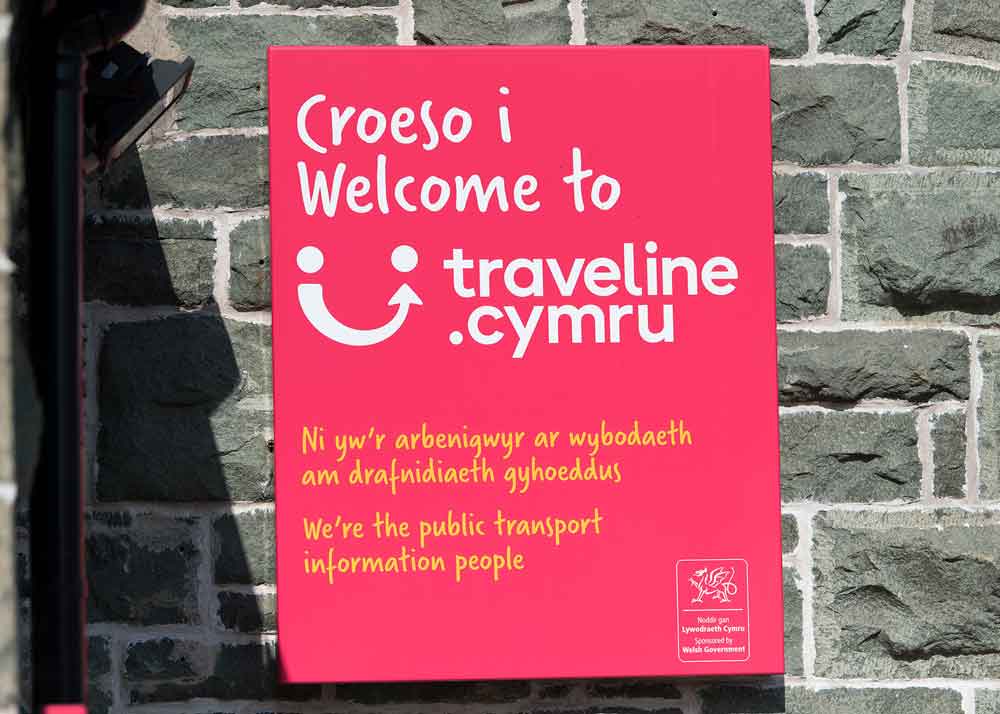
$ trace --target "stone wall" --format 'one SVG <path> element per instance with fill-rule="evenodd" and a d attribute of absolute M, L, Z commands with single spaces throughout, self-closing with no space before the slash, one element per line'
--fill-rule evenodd
<path fill-rule="evenodd" d="M 137 40 L 161 54 L 191 53 L 199 63 L 190 92 L 163 129 L 88 188 L 87 302 L 90 628 L 93 711 L 163 713 L 565 712 L 771 712 L 951 714 L 1000 712 L 1000 6 L 993 0 L 446 0 L 163 0 L 152 7 Z M 263 55 L 268 44 L 394 44 L 581 44 L 768 43 L 773 49 L 773 120 L 785 547 L 787 675 L 782 681 L 705 682 L 655 680 L 310 686 L 283 687 L 276 684 L 265 84 Z"/>

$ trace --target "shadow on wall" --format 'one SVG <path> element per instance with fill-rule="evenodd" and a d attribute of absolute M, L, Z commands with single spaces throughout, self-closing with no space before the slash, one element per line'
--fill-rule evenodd
<path fill-rule="evenodd" d="M 133 147 L 110 173 L 87 184 L 83 295 L 87 305 L 86 345 L 88 505 L 86 546 L 91 711 L 100 713 L 160 702 L 182 702 L 197 698 L 302 700 L 318 695 L 318 688 L 279 688 L 273 637 L 273 595 L 253 593 L 253 586 L 274 583 L 272 510 L 273 488 L 270 394 L 270 331 L 268 326 L 223 320 L 213 301 L 216 227 L 208 220 L 154 218 L 138 152 Z M 30 583 L 27 543 L 20 544 L 18 562 L 21 615 L 21 709 L 30 712 Z M 20 518 L 21 533 L 27 539 L 27 519 Z M 170 625 L 170 638 L 156 633 Z"/>
<path fill-rule="evenodd" d="M 116 641 L 97 633 L 90 638 L 93 711 L 202 698 L 304 700 L 319 694 L 316 687 L 279 687 L 274 642 L 273 469 L 271 423 L 270 328 L 265 325 L 223 319 L 213 299 L 217 225 L 198 218 L 154 216 L 139 154 L 133 148 L 106 174 L 88 185 L 85 261 L 85 298 L 90 304 L 88 383 L 98 386 L 87 402 L 96 412 L 90 420 L 92 481 L 86 553 L 90 593 L 88 620 L 127 627 L 127 636 Z M 169 637 L 156 634 L 155 627 L 173 626 Z"/>

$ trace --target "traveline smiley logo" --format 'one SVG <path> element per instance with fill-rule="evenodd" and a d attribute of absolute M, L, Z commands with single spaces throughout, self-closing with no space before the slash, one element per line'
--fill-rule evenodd
<path fill-rule="evenodd" d="M 387 306 L 397 306 L 396 314 L 390 321 L 378 327 L 370 329 L 353 328 L 341 322 L 332 314 L 325 301 L 323 287 L 320 283 L 300 283 L 298 287 L 299 304 L 307 320 L 318 332 L 337 343 L 349 346 L 370 346 L 383 342 L 395 334 L 404 324 L 411 305 L 423 305 L 421 299 L 407 283 L 403 283 L 389 299 Z M 311 275 L 317 273 L 324 265 L 324 256 L 321 250 L 314 246 L 305 246 L 297 253 L 297 265 L 302 272 Z M 396 270 L 402 273 L 410 272 L 417 266 L 418 254 L 411 246 L 401 245 L 392 250 L 391 263 Z"/>

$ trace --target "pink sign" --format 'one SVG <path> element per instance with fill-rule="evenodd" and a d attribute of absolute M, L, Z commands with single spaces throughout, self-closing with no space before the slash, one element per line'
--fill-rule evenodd
<path fill-rule="evenodd" d="M 782 673 L 782 610 L 768 52 L 765 48 L 272 48 L 269 57 L 270 150 L 279 629 L 279 652 L 284 679 L 294 682 L 745 674 Z"/>

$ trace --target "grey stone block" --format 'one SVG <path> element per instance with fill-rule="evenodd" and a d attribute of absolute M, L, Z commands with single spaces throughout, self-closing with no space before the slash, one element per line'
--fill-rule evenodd
<path fill-rule="evenodd" d="M 502 2 L 498 0 L 414 0 L 415 39 L 420 45 L 528 45 L 539 44 L 556 45 L 569 43 L 571 30 L 567 0 L 535 0 Z"/>
<path fill-rule="evenodd" d="M 892 68 L 863 65 L 818 65 L 809 67 L 777 66 L 772 68 L 773 155 L 775 160 L 810 166 L 828 164 L 848 164 L 854 162 L 881 164 L 897 163 L 900 157 L 899 112 L 895 72 Z"/>
<path fill-rule="evenodd" d="M 215 644 L 162 638 L 129 644 L 125 654 L 123 683 L 129 703 L 135 705 L 185 701 L 200 698 L 224 700 L 264 700 L 303 701 L 316 698 L 321 690 L 317 685 L 280 685 L 275 646 L 271 643 L 235 644 Z"/>
<path fill-rule="evenodd" d="M 565 707 L 561 706 L 557 709 L 541 709 L 535 704 L 528 702 L 524 708 L 518 710 L 519 714 L 684 714 L 684 710 L 674 706 L 650 706 L 647 702 L 639 706 L 620 705 L 576 706 Z"/>
<path fill-rule="evenodd" d="M 976 714 L 1000 714 L 1000 690 L 978 690 L 975 694 L 975 710 Z"/>
<path fill-rule="evenodd" d="M 398 0 L 238 0 L 241 7 L 251 7 L 265 3 L 285 6 L 293 8 L 348 7 L 390 7 L 398 5 Z"/>
<path fill-rule="evenodd" d="M 543 680 L 536 683 L 534 694 L 535 698 L 541 700 L 557 700 L 580 696 L 580 687 L 575 680 L 554 680 Z"/>
<path fill-rule="evenodd" d="M 91 180 L 87 186 L 87 206 L 92 212 L 104 209 L 142 209 L 161 206 L 196 209 L 220 207 L 253 208 L 267 205 L 269 187 L 266 136 L 197 136 L 178 141 L 169 141 L 145 146 L 139 151 L 126 152 L 105 174 Z M 183 106 L 193 105 L 190 97 L 186 97 Z"/>
<path fill-rule="evenodd" d="M 88 597 L 88 620 L 95 623 L 116 622 L 139 626 L 199 623 L 197 573 L 202 554 L 196 540 L 194 519 L 144 514 L 134 516 L 128 513 L 111 514 L 102 512 L 90 516 L 86 542 Z"/>
<path fill-rule="evenodd" d="M 260 310 L 269 308 L 271 304 L 270 224 L 268 219 L 263 218 L 240 223 L 232 232 L 230 236 L 230 300 L 234 308 L 241 311 Z"/>
<path fill-rule="evenodd" d="M 909 511 L 891 513 L 847 512 L 820 514 L 815 521 L 814 540 L 816 671 L 818 677 L 910 678 L 923 677 L 991 677 L 1000 662 L 1000 630 L 996 626 L 998 606 L 997 583 L 1000 579 L 1000 514 L 956 509 L 928 513 Z"/>
<path fill-rule="evenodd" d="M 224 629 L 247 633 L 275 632 L 277 627 L 276 596 L 271 594 L 259 594 L 223 591 L 218 593 L 218 613 L 219 621 Z"/>
<path fill-rule="evenodd" d="M 924 61 L 912 65 L 908 86 L 909 102 L 910 155 L 912 163 L 924 165 L 1000 165 L 1000 123 L 996 119 L 1000 109 L 1000 71 L 980 67 L 935 61 Z"/>
<path fill-rule="evenodd" d="M 114 682 L 112 675 L 112 667 L 110 645 L 109 640 L 103 637 L 92 637 L 88 638 L 87 646 L 88 662 L 88 687 L 87 712 L 95 714 L 107 714 L 112 710 Z"/>
<path fill-rule="evenodd" d="M 787 713 L 792 714 L 907 714 L 959 714 L 963 711 L 961 694 L 956 690 L 922 688 L 888 689 L 827 689 L 812 691 L 798 687 L 788 689 L 787 702 Z"/>
<path fill-rule="evenodd" d="M 109 217 L 88 220 L 85 230 L 84 273 L 84 298 L 117 304 L 136 305 L 176 305 L 186 307 L 197 307 L 213 301 L 213 276 L 215 257 L 214 226 L 208 221 L 136 219 Z"/>
<path fill-rule="evenodd" d="M 776 234 L 826 234 L 829 230 L 829 207 L 826 178 L 819 174 L 804 173 L 795 175 L 783 174 L 776 174 L 773 179 L 774 201 L 774 230 Z"/>
<path fill-rule="evenodd" d="M 151 215 L 144 217 L 121 216 L 112 214 L 103 216 L 97 215 L 87 216 L 84 228 L 85 239 L 90 242 L 119 241 L 148 241 L 156 243 L 167 240 L 182 241 L 202 241 L 215 242 L 215 227 L 211 221 L 194 219 L 158 218 Z"/>
<path fill-rule="evenodd" d="M 884 413 L 825 411 L 784 414 L 781 418 L 781 467 L 782 497 L 785 502 L 803 501 L 867 503 L 898 500 L 914 500 L 920 496 L 921 466 L 917 450 L 916 417 L 914 413 Z"/>
<path fill-rule="evenodd" d="M 966 495 L 966 413 L 964 409 L 960 411 L 935 414 L 930 416 L 931 437 L 933 448 L 934 478 L 934 496 L 960 499 Z"/>
<path fill-rule="evenodd" d="M 219 584 L 275 584 L 275 536 L 274 513 L 270 511 L 255 510 L 227 515 L 216 520 L 213 525 L 214 547 L 214 581 Z"/>
<path fill-rule="evenodd" d="M 526 680 L 490 681 L 418 682 L 394 682 L 374 684 L 360 683 L 341 684 L 336 687 L 336 701 L 368 706 L 381 707 L 419 702 L 431 710 L 441 710 L 439 705 L 475 702 L 480 705 L 510 703 L 528 698 L 531 694 L 531 683 Z"/>
<path fill-rule="evenodd" d="M 588 41 L 598 44 L 735 45 L 768 45 L 774 57 L 797 57 L 805 53 L 808 45 L 806 21 L 802 4 L 799 0 L 764 0 L 750 3 L 739 0 L 721 0 L 711 3 L 688 0 L 665 2 L 654 0 L 588 0 L 585 7 Z"/>
<path fill-rule="evenodd" d="M 571 23 L 567 0 L 504 0 L 504 14 L 507 24 L 507 43 L 513 45 L 564 45 L 569 43 L 571 36 Z"/>
<path fill-rule="evenodd" d="M 611 679 L 589 680 L 584 683 L 583 690 L 587 699 L 606 699 L 623 700 L 646 699 L 679 699 L 682 695 L 675 682 L 665 679 L 637 678 L 635 679 Z"/>
<path fill-rule="evenodd" d="M 779 336 L 779 399 L 784 404 L 811 403 L 850 403 L 865 399 L 894 399 L 915 402 L 926 402 L 944 399 L 966 399 L 969 395 L 969 342 L 963 334 L 937 330 L 902 331 L 898 330 L 875 332 L 850 330 L 841 332 L 782 332 Z"/>
<path fill-rule="evenodd" d="M 982 373 L 982 384 L 978 407 L 979 496 L 992 500 L 1000 499 L 1000 337 L 989 335 L 981 335 L 977 343 Z"/>
<path fill-rule="evenodd" d="M 777 319 L 781 322 L 797 321 L 826 314 L 830 281 L 830 255 L 824 247 L 816 245 L 804 245 L 778 244 L 776 248 L 776 299 Z"/>
<path fill-rule="evenodd" d="M 229 5 L 229 0 L 159 0 L 164 5 L 175 7 L 188 8 L 226 7 Z"/>
<path fill-rule="evenodd" d="M 781 521 L 781 525 L 783 549 L 784 554 L 792 553 L 798 547 L 799 541 L 798 526 L 796 518 L 792 515 L 784 514 Z"/>
<path fill-rule="evenodd" d="M 903 27 L 903 0 L 816 0 L 815 9 L 819 32 L 819 51 L 860 55 L 892 55 L 898 51 Z"/>
<path fill-rule="evenodd" d="M 101 427 L 98 440 L 99 475 L 96 490 L 101 501 L 167 501 L 270 500 L 273 496 L 270 337 L 269 326 L 228 321 L 211 315 L 195 314 L 141 322 L 115 324 L 109 328 L 102 346 L 100 369 Z"/>
<path fill-rule="evenodd" d="M 503 43 L 507 35 L 507 25 L 502 4 L 499 0 L 414 0 L 415 37 L 420 44 L 486 45 Z"/>
<path fill-rule="evenodd" d="M 266 50 L 271 45 L 395 45 L 398 32 L 394 19 L 383 15 L 372 15 L 345 17 L 276 15 L 271 16 L 240 15 L 209 17 L 170 17 L 168 28 L 174 43 L 185 53 L 197 58 L 198 68 L 184 102 L 177 104 L 177 124 L 182 129 L 257 126 L 265 126 L 267 121 Z"/>
<path fill-rule="evenodd" d="M 786 710 L 786 696 L 784 688 L 763 686 L 759 687 L 725 682 L 708 686 L 698 691 L 701 702 L 701 710 L 703 714 L 784 714 Z"/>
<path fill-rule="evenodd" d="M 1000 258 L 1000 175 L 944 172 L 925 176 L 845 175 L 839 185 L 843 194 L 842 249 L 844 314 L 848 319 L 919 319 L 949 320 L 964 324 L 991 325 L 1000 323 L 1000 275 L 995 268 Z"/>
<path fill-rule="evenodd" d="M 941 52 L 959 55 L 970 55 L 990 59 L 1000 59 L 1000 13 L 993 0 L 914 0 L 913 48 L 917 50 Z"/>
<path fill-rule="evenodd" d="M 803 672 L 802 648 L 803 644 L 802 623 L 802 601 L 801 588 L 797 577 L 792 569 L 784 568 L 783 573 L 784 607 L 784 642 L 785 674 L 792 676 L 800 676 Z"/>

